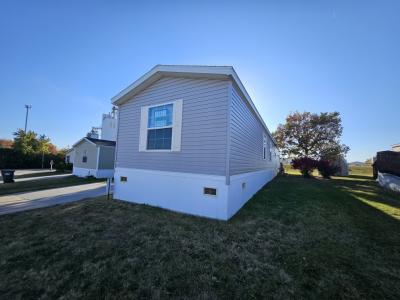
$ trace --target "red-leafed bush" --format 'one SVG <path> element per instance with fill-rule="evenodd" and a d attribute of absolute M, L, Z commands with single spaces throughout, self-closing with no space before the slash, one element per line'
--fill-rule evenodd
<path fill-rule="evenodd" d="M 328 179 L 339 171 L 339 167 L 335 165 L 331 162 L 327 160 L 319 160 L 317 164 L 317 168 L 319 172 L 323 177 Z"/>
<path fill-rule="evenodd" d="M 311 158 L 307 157 L 303 157 L 299 158 L 293 159 L 291 163 L 293 168 L 296 169 L 300 170 L 300 171 L 304 177 L 311 177 L 311 174 L 313 170 L 317 168 L 317 161 Z"/>

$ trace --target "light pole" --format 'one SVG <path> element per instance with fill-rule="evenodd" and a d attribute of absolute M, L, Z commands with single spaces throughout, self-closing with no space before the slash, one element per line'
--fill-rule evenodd
<path fill-rule="evenodd" d="M 27 125 L 28 117 L 29 109 L 33 108 L 32 107 L 31 105 L 25 105 L 26 111 L 25 127 L 24 133 L 25 131 L 25 134 L 27 129 Z"/>

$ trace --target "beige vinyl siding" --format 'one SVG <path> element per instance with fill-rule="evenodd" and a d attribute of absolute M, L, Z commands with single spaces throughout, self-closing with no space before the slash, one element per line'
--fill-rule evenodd
<path fill-rule="evenodd" d="M 234 175 L 244 173 L 257 171 L 270 168 L 275 168 L 277 165 L 277 157 L 273 154 L 271 162 L 269 159 L 269 150 L 267 146 L 266 159 L 263 159 L 263 136 L 265 135 L 267 139 L 267 145 L 273 145 L 271 139 L 263 126 L 245 100 L 241 96 L 237 88 L 232 84 L 231 105 L 230 109 L 231 113 L 230 118 L 230 152 L 229 150 L 230 159 L 229 163 L 230 175 Z"/>
<path fill-rule="evenodd" d="M 174 77 L 163 77 L 130 100 L 121 105 L 119 109 L 119 128 L 116 166 L 126 168 L 151 169 L 156 170 L 195 173 L 219 175 L 225 175 L 226 152 L 227 142 L 226 134 L 227 130 L 229 80 L 217 80 Z M 182 99 L 181 150 L 176 152 L 139 152 L 139 138 L 141 114 L 141 107 L 174 101 Z"/>
<path fill-rule="evenodd" d="M 80 144 L 75 147 L 75 152 L 74 165 L 75 167 L 92 169 L 96 169 L 97 163 L 97 146 L 91 143 L 86 140 L 83 140 Z M 81 162 L 84 155 L 85 149 L 86 151 L 87 155 L 87 162 L 85 163 Z"/>

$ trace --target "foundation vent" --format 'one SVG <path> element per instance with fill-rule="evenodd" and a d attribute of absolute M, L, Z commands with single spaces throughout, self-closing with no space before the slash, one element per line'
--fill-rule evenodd
<path fill-rule="evenodd" d="M 204 189 L 203 194 L 208 195 L 216 196 L 217 192 L 217 189 L 215 188 L 208 187 L 204 187 Z"/>

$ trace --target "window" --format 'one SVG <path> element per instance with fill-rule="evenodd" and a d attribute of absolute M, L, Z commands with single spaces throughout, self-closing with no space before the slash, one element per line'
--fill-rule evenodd
<path fill-rule="evenodd" d="M 87 163 L 87 152 L 88 151 L 84 150 L 83 157 L 82 156 L 82 161 L 83 163 Z"/>
<path fill-rule="evenodd" d="M 140 133 L 139 140 L 139 151 L 168 151 L 181 151 L 181 138 L 182 116 L 182 108 L 183 100 L 176 100 L 169 103 L 165 103 L 153 106 L 145 106 L 141 107 Z"/>
<path fill-rule="evenodd" d="M 267 139 L 265 135 L 263 135 L 263 158 L 265 161 L 266 157 L 267 141 Z"/>
<path fill-rule="evenodd" d="M 147 150 L 169 150 L 171 149 L 173 116 L 173 104 L 168 104 L 155 107 L 150 107 L 148 111 L 148 124 L 147 131 L 148 129 L 147 138 Z"/>
<path fill-rule="evenodd" d="M 127 182 L 127 177 L 125 176 L 120 176 L 120 182 Z"/>

